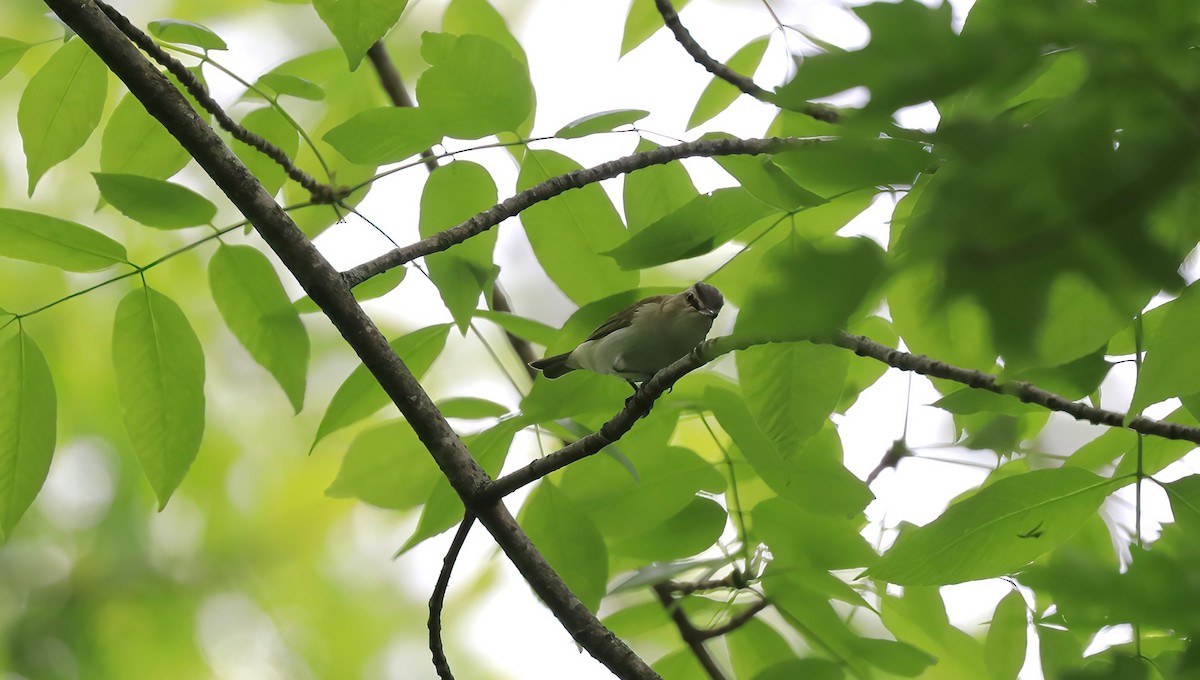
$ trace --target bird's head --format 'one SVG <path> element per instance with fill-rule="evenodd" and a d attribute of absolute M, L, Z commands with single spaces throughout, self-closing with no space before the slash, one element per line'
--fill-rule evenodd
<path fill-rule="evenodd" d="M 723 306 L 724 302 L 722 294 L 713 286 L 703 282 L 699 282 L 675 297 L 684 307 L 685 311 L 698 314 L 711 320 L 717 316 Z"/>

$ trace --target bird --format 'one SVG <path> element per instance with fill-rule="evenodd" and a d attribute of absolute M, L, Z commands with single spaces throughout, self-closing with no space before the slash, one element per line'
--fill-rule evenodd
<path fill-rule="evenodd" d="M 648 380 L 657 372 L 684 356 L 704 340 L 724 303 L 724 298 L 717 288 L 704 282 L 699 282 L 680 293 L 647 297 L 614 314 L 571 351 L 531 362 L 529 366 L 542 372 L 546 378 L 555 379 L 575 370 L 585 370 L 600 374 L 616 375 L 626 380 L 636 392 L 638 383 Z"/>

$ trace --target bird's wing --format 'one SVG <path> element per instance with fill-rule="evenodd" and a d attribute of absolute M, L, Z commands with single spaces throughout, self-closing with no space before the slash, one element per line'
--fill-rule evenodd
<path fill-rule="evenodd" d="M 667 295 L 650 296 L 641 300 L 613 315 L 598 327 L 585 341 L 591 341 L 600 339 L 616 331 L 627 327 L 631 324 L 637 310 L 646 304 L 659 303 L 671 296 Z"/>

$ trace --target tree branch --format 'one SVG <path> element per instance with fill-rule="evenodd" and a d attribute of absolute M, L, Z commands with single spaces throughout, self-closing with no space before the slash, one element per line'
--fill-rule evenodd
<path fill-rule="evenodd" d="M 693 626 L 677 600 L 673 596 L 669 587 L 665 584 L 660 583 L 653 586 L 655 595 L 675 624 L 683 640 L 687 644 L 702 667 L 712 680 L 726 680 L 724 673 L 704 646 L 704 639 L 700 631 Z"/>
<path fill-rule="evenodd" d="M 145 107 L 179 141 L 230 200 L 245 215 L 314 302 L 318 304 L 406 418 L 456 491 L 575 640 L 599 661 L 621 678 L 659 678 L 656 673 L 594 617 L 567 587 L 501 504 L 482 506 L 474 500 L 490 481 L 417 381 L 355 299 L 341 274 L 327 261 L 220 138 L 194 111 L 186 99 L 139 51 L 92 0 L 45 0 L 47 5 L 93 49 Z"/>
<path fill-rule="evenodd" d="M 445 655 L 441 637 L 441 615 L 452 572 L 470 529 L 476 517 L 468 510 L 461 522 L 443 561 L 443 566 L 430 598 L 428 626 L 429 634 L 429 644 L 435 669 L 442 680 L 455 680 Z"/>
<path fill-rule="evenodd" d="M 701 641 L 723 636 L 732 632 L 752 619 L 770 604 L 764 598 L 756 601 L 745 609 L 734 616 L 726 623 L 709 629 L 697 629 L 696 634 Z"/>
<path fill-rule="evenodd" d="M 701 156 L 746 155 L 769 154 L 822 143 L 822 138 L 773 138 L 751 139 L 724 138 L 681 143 L 634 154 L 589 168 L 574 171 L 548 179 L 509 198 L 460 224 L 409 245 L 394 250 L 344 272 L 345 281 L 352 287 L 373 276 L 421 257 L 445 250 L 491 228 L 537 203 L 554 197 L 567 191 L 644 168 L 684 158 Z"/>
<path fill-rule="evenodd" d="M 733 70 L 725 64 L 714 59 L 693 37 L 681 21 L 670 0 L 655 0 L 656 7 L 667 26 L 680 44 L 695 61 L 713 75 L 735 86 L 744 93 L 769 104 L 776 104 L 774 95 L 755 84 L 752 79 Z M 808 103 L 802 113 L 818 120 L 835 124 L 839 117 L 836 110 L 826 105 Z"/>

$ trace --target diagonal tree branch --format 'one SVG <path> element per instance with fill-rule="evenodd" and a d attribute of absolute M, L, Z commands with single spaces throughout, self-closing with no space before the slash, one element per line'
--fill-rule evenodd
<path fill-rule="evenodd" d="M 670 0 L 655 0 L 656 7 L 667 26 L 680 44 L 694 60 L 714 76 L 732 84 L 744 93 L 766 103 L 776 104 L 774 95 L 755 84 L 751 78 L 735 71 L 725 64 L 713 58 L 694 38 L 681 21 Z M 835 124 L 839 117 L 837 111 L 831 107 L 820 104 L 808 103 L 802 113 L 818 120 Z"/>
<path fill-rule="evenodd" d="M 475 513 L 534 590 L 582 647 L 621 678 L 659 678 L 655 672 L 595 618 L 567 587 L 501 504 L 482 505 L 474 500 L 490 481 L 423 389 L 353 297 L 341 274 L 327 261 L 220 138 L 196 113 L 178 90 L 150 63 L 92 0 L 45 0 L 47 5 L 93 49 L 145 107 L 180 142 L 228 198 L 242 212 L 310 296 L 317 303 L 400 410 L 470 510 Z"/>
<path fill-rule="evenodd" d="M 657 583 L 652 588 L 657 598 L 676 626 L 681 637 L 690 649 L 711 680 L 726 680 L 726 676 L 704 645 L 705 638 L 701 636 L 702 631 L 695 628 L 683 610 L 680 601 L 674 597 L 669 586 L 663 583 Z"/>
<path fill-rule="evenodd" d="M 428 626 L 429 632 L 429 644 L 435 668 L 441 680 L 455 680 L 445 654 L 441 637 L 441 615 L 452 571 L 470 530 L 475 520 L 474 515 L 468 511 L 459 525 L 451 544 L 443 560 L 443 566 L 430 598 Z"/>
<path fill-rule="evenodd" d="M 509 198 L 460 224 L 409 245 L 398 248 L 344 272 L 345 281 L 352 287 L 373 276 L 421 257 L 445 250 L 493 227 L 539 202 L 547 200 L 567 191 L 644 168 L 688 157 L 768 154 L 824 143 L 823 138 L 772 138 L 750 139 L 724 138 L 681 143 L 634 154 L 589 168 L 574 171 L 548 179 Z"/>

